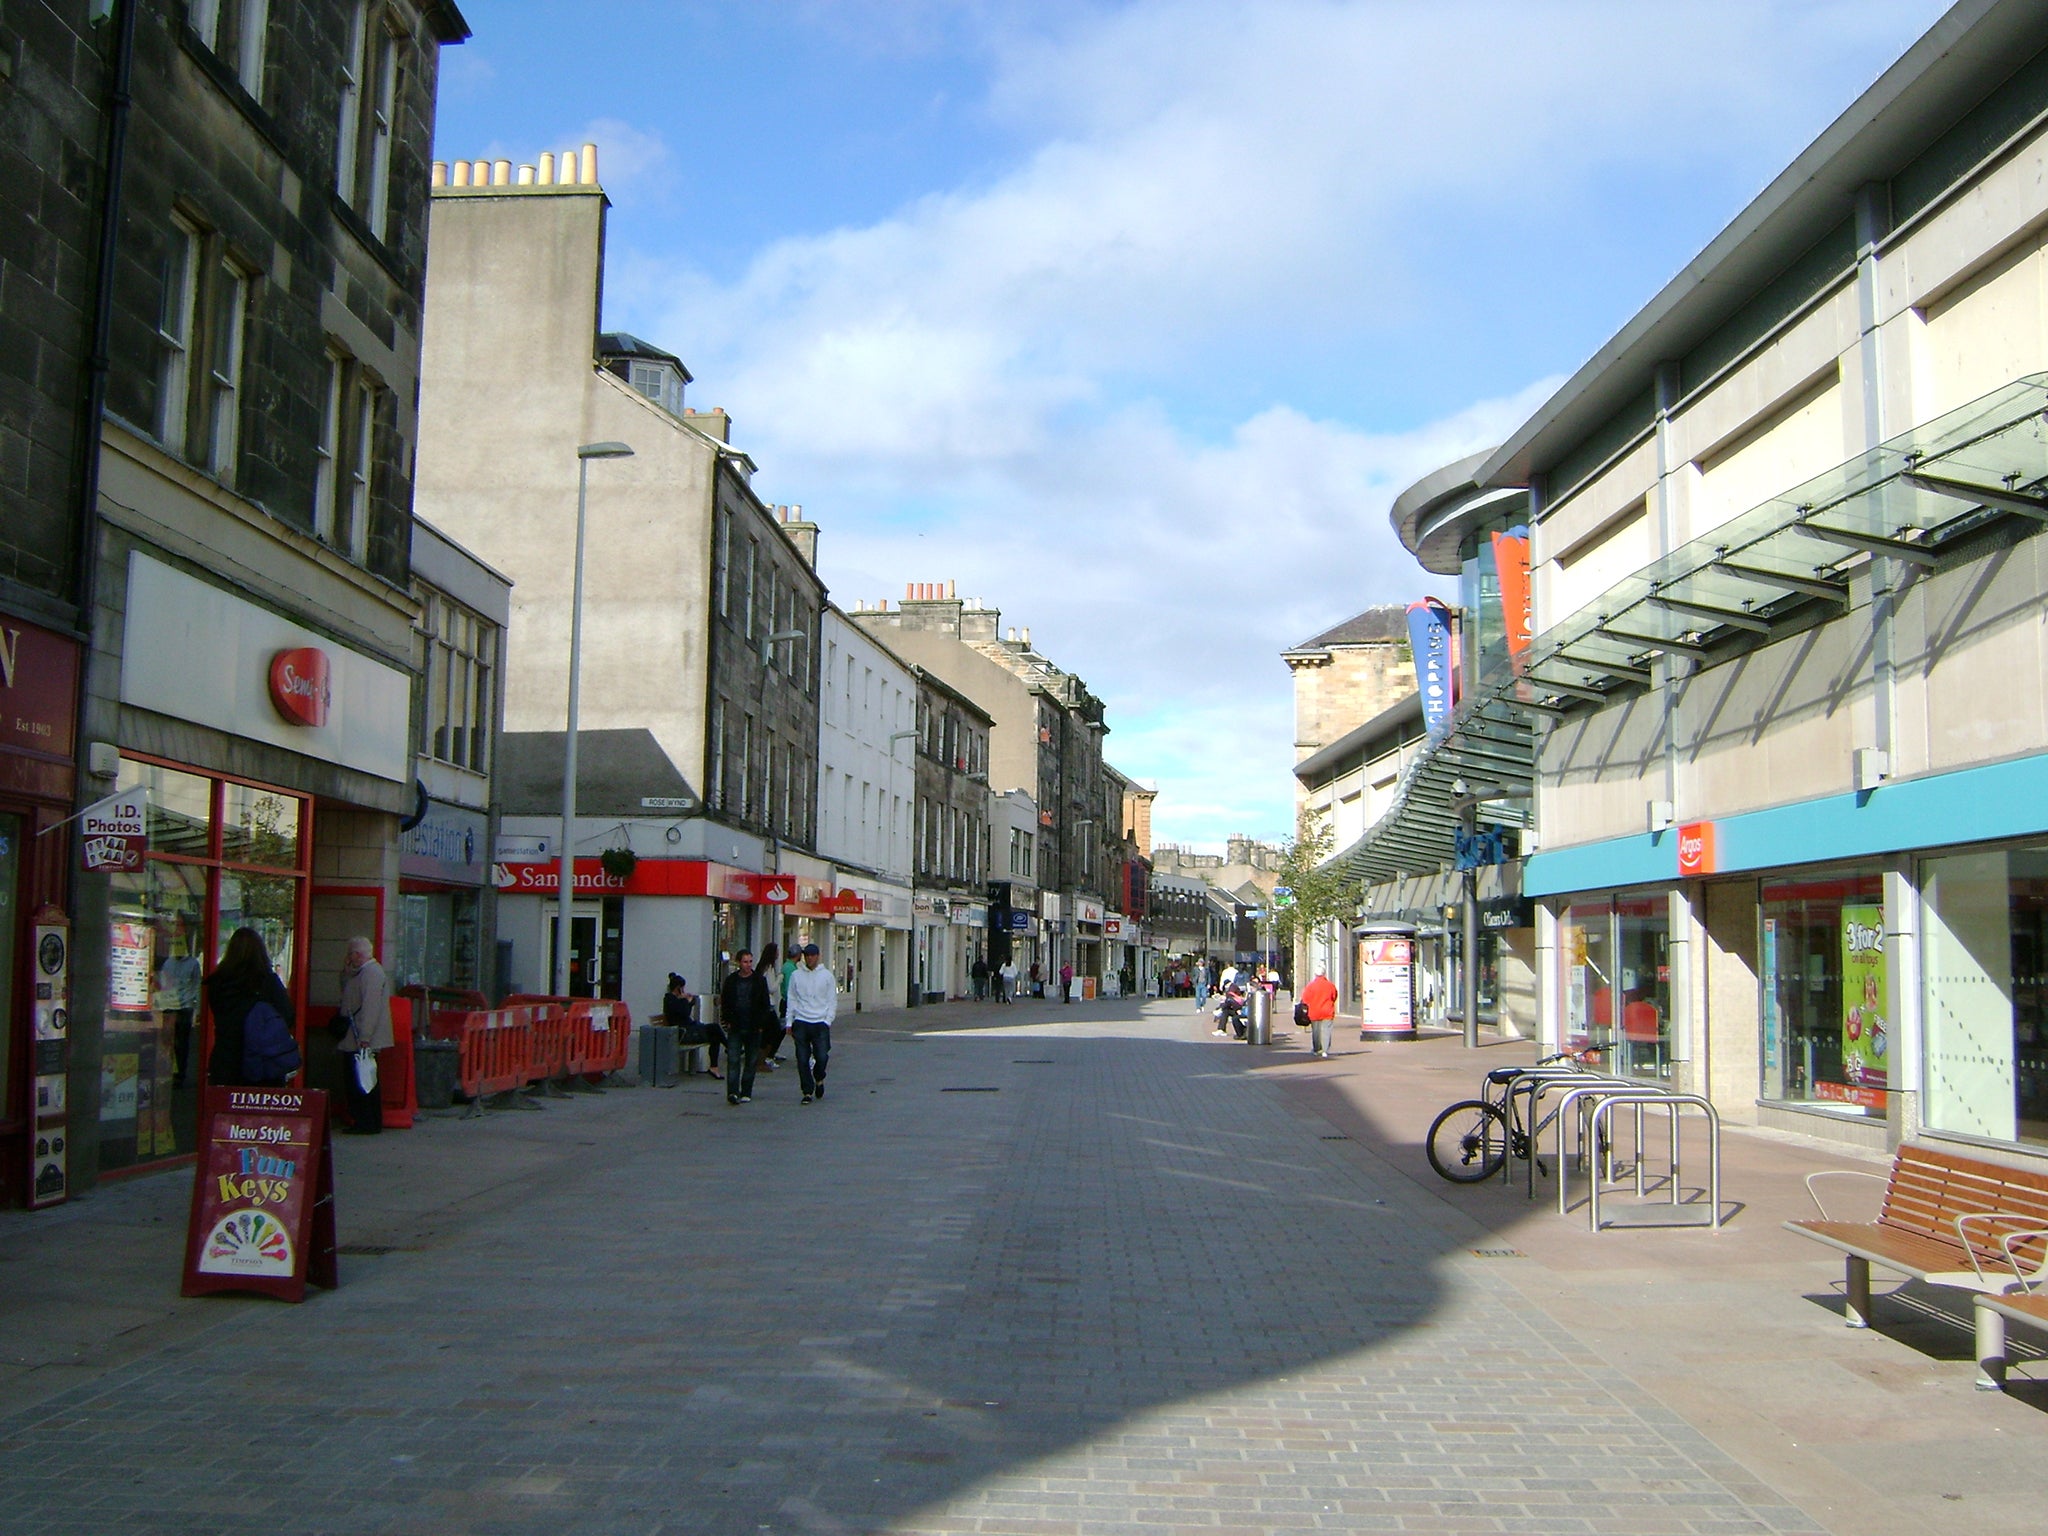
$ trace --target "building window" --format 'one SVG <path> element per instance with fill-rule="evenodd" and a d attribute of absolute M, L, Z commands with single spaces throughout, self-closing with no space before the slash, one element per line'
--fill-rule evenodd
<path fill-rule="evenodd" d="M 672 364 L 627 361 L 627 381 L 632 388 L 676 416 L 683 415 L 685 388 L 681 374 Z"/>
<path fill-rule="evenodd" d="M 747 540 L 746 555 L 746 568 L 743 598 L 744 602 L 742 632 L 750 640 L 754 637 L 755 623 L 755 607 L 758 555 L 758 544 L 751 537 Z"/>
<path fill-rule="evenodd" d="M 323 395 L 315 481 L 314 530 L 317 537 L 359 564 L 367 558 L 376 428 L 378 386 L 350 357 L 331 350 L 327 355 L 327 377 Z"/>
<path fill-rule="evenodd" d="M 755 764 L 755 721 L 750 714 L 743 721 L 740 758 L 739 813 L 742 819 L 751 819 L 754 811 L 753 786 L 756 781 Z"/>
<path fill-rule="evenodd" d="M 718 513 L 717 536 L 717 604 L 720 617 L 730 617 L 731 533 L 732 518 L 729 509 L 720 506 Z"/>
<path fill-rule="evenodd" d="M 436 592 L 428 591 L 424 617 L 427 703 L 419 750 L 426 756 L 480 773 L 488 773 L 494 693 L 496 625 Z"/>
<path fill-rule="evenodd" d="M 399 77 L 401 39 L 394 16 L 360 1 L 351 9 L 347 44 L 343 59 L 336 157 L 336 188 L 343 200 L 360 213 L 372 232 L 379 240 L 387 238 L 392 147 Z"/>
<path fill-rule="evenodd" d="M 1921 866 L 1925 1056 L 1924 1120 L 1931 1129 L 1988 1140 L 2048 1144 L 2048 843 L 1924 860 Z"/>
<path fill-rule="evenodd" d="M 1663 1077 L 1669 1074 L 1669 998 L 1668 905 L 1662 895 L 1573 904 L 1560 934 L 1559 964 L 1564 968 L 1568 1042 L 1579 1048 L 1591 1046 L 1609 1054 L 1614 1068 L 1628 1075 Z M 1498 934 L 1482 933 L 1476 980 L 1481 1009 L 1496 1006 Z"/>
<path fill-rule="evenodd" d="M 197 297 L 197 283 L 202 241 L 200 231 L 185 219 L 174 215 L 162 276 L 161 308 L 158 325 L 159 360 L 157 436 L 166 448 L 181 457 L 187 452 Z"/>
<path fill-rule="evenodd" d="M 268 0 L 192 0 L 187 11 L 191 30 L 208 49 L 231 67 L 245 90 L 261 101 L 268 16 Z"/>
<path fill-rule="evenodd" d="M 222 261 L 217 277 L 212 333 L 208 350 L 206 443 L 208 468 L 221 480 L 232 485 L 239 444 L 239 390 L 246 330 L 248 298 L 251 285 L 249 275 L 230 258 Z"/>
<path fill-rule="evenodd" d="M 726 736 L 724 700 L 715 698 L 712 703 L 708 735 L 706 804 L 724 810 Z"/>

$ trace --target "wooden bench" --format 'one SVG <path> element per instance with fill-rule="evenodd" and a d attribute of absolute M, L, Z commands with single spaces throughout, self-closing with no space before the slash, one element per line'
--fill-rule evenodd
<path fill-rule="evenodd" d="M 1979 1370 L 1977 1386 L 1985 1390 L 1996 1390 L 2004 1387 L 2007 1365 L 2005 1338 L 2007 1322 L 2014 1321 L 2048 1333 L 2048 1294 L 2019 1290 L 2005 1293 L 1980 1293 L 1974 1296 L 1976 1324 L 1976 1350 Z M 2039 1237 L 2040 1233 L 2024 1234 Z"/>
<path fill-rule="evenodd" d="M 1870 1326 L 1869 1274 L 1872 1263 L 1926 1283 L 1993 1295 L 2023 1287 L 2048 1269 L 2042 1229 L 2048 1228 L 2048 1173 L 2016 1168 L 1925 1146 L 1901 1146 L 1885 1182 L 1882 1210 L 1874 1223 L 1831 1220 L 1816 1185 L 1821 1180 L 1845 1178 L 1879 1179 L 1873 1174 L 1839 1169 L 1810 1175 L 1806 1183 L 1822 1219 L 1785 1222 L 1788 1230 L 1831 1246 L 1845 1255 L 1847 1322 L 1852 1328 Z M 1994 1311 L 1977 1310 L 1978 1359 L 2002 1355 L 2002 1317 Z"/>

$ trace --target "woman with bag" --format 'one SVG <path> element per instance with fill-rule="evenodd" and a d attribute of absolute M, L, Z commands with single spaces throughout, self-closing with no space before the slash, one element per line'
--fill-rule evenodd
<path fill-rule="evenodd" d="M 367 936 L 349 939 L 341 982 L 341 997 L 335 1023 L 342 1028 L 337 1040 L 343 1061 L 343 1095 L 350 1119 L 343 1134 L 364 1135 L 381 1133 L 383 1113 L 376 1053 L 394 1045 L 388 979 Z"/>
<path fill-rule="evenodd" d="M 246 926 L 232 933 L 219 966 L 203 980 L 203 989 L 213 1025 L 213 1043 L 208 1056 L 206 1078 L 211 1085 L 244 1087 L 281 1086 L 301 1064 L 293 1030 L 294 1012 L 291 998 L 274 970 L 260 935 Z"/>

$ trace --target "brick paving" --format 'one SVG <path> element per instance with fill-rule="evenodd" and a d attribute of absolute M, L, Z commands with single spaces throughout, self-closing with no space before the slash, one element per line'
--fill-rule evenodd
<path fill-rule="evenodd" d="M 793 1070 L 762 1078 L 753 1105 L 728 1110 L 714 1082 L 554 1102 L 543 1113 L 448 1121 L 339 1148 L 342 1242 L 392 1251 L 344 1260 L 344 1287 L 294 1308 L 250 1299 L 174 1300 L 184 1175 L 135 1180 L 58 1215 L 0 1221 L 0 1312 L 12 1373 L 0 1375 L 0 1533 L 62 1533 L 592 1533 L 1223 1533 L 1279 1531 L 1733 1533 L 1855 1529 L 1815 1520 L 1557 1321 L 1437 1198 L 1298 1103 L 1256 1053 L 1208 1039 L 1184 1005 L 935 1010 L 840 1028 L 827 1101 L 799 1107 Z"/>

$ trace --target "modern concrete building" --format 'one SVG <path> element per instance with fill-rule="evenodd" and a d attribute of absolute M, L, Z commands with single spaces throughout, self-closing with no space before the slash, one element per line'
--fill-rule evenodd
<path fill-rule="evenodd" d="M 812 567 L 816 527 L 753 494 L 751 460 L 732 444 L 729 417 L 684 403 L 688 372 L 672 352 L 600 327 L 606 202 L 592 145 L 516 167 L 503 160 L 435 165 L 417 468 L 421 512 L 514 580 L 505 679 L 507 856 L 500 858 L 500 929 L 521 987 L 623 996 L 640 1012 L 658 998 L 670 969 L 708 989 L 731 951 L 795 938 L 799 925 L 833 913 L 832 867 L 810 851 L 815 834 L 822 585 Z M 626 443 L 633 456 L 589 461 L 580 706 L 581 758 L 596 800 L 580 802 L 571 977 L 552 976 L 555 875 L 544 866 L 557 840 L 582 444 Z"/>
<path fill-rule="evenodd" d="M 835 889 L 858 897 L 832 919 L 829 962 L 852 1009 L 898 1008 L 908 1002 L 917 801 L 918 682 L 911 668 L 834 606 L 828 605 L 823 619 L 824 665 L 821 680 L 817 854 L 832 862 Z"/>
<path fill-rule="evenodd" d="M 1961 1140 L 2016 1156 L 2048 1155 L 2048 992 L 2048 666 L 2041 615 L 2048 606 L 2048 452 L 2041 427 L 2048 381 L 2048 11 L 2020 0 L 1965 0 L 1952 9 L 1476 471 L 1479 488 L 1529 487 L 1536 634 L 1521 667 L 1494 692 L 1544 725 L 1537 775 L 1538 850 L 1526 861 L 1525 890 L 1540 899 L 1537 962 L 1545 1037 L 1607 1046 L 1623 1069 L 1711 1095 L 1723 1116 L 1880 1146 L 1915 1137 Z"/>

